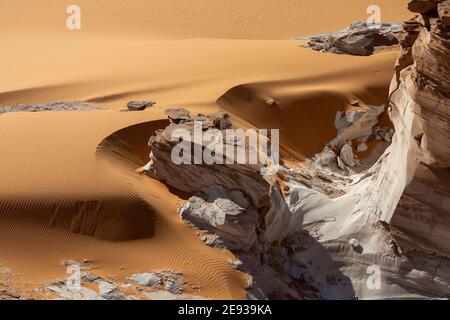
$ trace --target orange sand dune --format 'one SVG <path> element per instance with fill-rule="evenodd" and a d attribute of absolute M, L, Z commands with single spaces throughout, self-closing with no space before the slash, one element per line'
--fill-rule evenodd
<path fill-rule="evenodd" d="M 56 0 L 46 1 L 27 0 L 19 2 L 7 0 L 0 2 L 0 36 L 4 50 L 0 50 L 0 104 L 43 102 L 51 100 L 85 100 L 105 102 L 118 107 L 131 98 L 150 97 L 165 105 L 182 103 L 195 104 L 214 103 L 217 98 L 230 88 L 243 83 L 295 78 L 317 68 L 315 64 L 325 60 L 307 62 L 313 54 L 308 52 L 306 57 L 300 57 L 299 42 L 286 40 L 294 36 L 331 31 L 347 26 L 354 20 L 366 20 L 369 16 L 366 12 L 372 1 L 366 0 L 352 0 L 338 1 L 320 0 L 244 1 L 215 0 L 126 1 L 110 0 L 91 1 L 85 0 L 76 1 L 81 8 L 82 30 L 71 31 L 66 28 L 66 8 L 73 2 Z M 401 21 L 408 16 L 405 4 L 407 0 L 392 1 L 385 0 L 376 2 L 381 7 L 382 21 Z M 333 73 L 332 63 L 328 62 L 322 69 Z"/>
<path fill-rule="evenodd" d="M 298 154 L 309 157 L 322 151 L 323 146 L 336 136 L 334 121 L 337 111 L 348 111 L 353 108 L 350 104 L 352 100 L 357 99 L 372 105 L 387 105 L 390 78 L 392 73 L 392 62 L 397 52 L 380 54 L 365 60 L 345 57 L 327 56 L 327 61 L 320 61 L 321 55 L 309 57 L 303 61 L 314 62 L 314 65 L 326 66 L 328 73 L 315 74 L 305 66 L 299 78 L 295 79 L 247 84 L 238 86 L 231 89 L 218 100 L 219 105 L 241 118 L 245 119 L 252 125 L 259 128 L 280 128 L 281 140 L 283 145 L 292 149 Z M 270 99 L 275 99 L 278 104 L 269 106 L 265 103 Z M 340 70 L 333 69 L 333 65 L 339 65 Z"/>
<path fill-rule="evenodd" d="M 352 57 L 318 53 L 299 47 L 300 42 L 288 39 L 294 36 L 335 30 L 347 26 L 353 20 L 366 20 L 369 0 L 341 0 L 226 1 L 182 0 L 158 1 L 78 0 L 82 13 L 82 31 L 69 31 L 65 28 L 66 8 L 72 1 L 2 0 L 0 4 L 0 36 L 2 43 L 0 54 L 0 106 L 18 103 L 41 103 L 50 101 L 81 100 L 107 104 L 114 109 L 106 111 L 74 112 L 13 113 L 0 115 L 0 266 L 8 266 L 19 276 L 35 285 L 66 276 L 61 260 L 92 260 L 99 275 L 124 278 L 135 272 L 170 269 L 182 272 L 191 285 L 200 289 L 187 288 L 188 293 L 211 298 L 245 298 L 246 275 L 232 269 L 227 261 L 232 254 L 205 246 L 190 228 L 179 219 L 175 208 L 183 200 L 172 194 L 163 184 L 135 172 L 144 163 L 149 152 L 146 142 L 154 130 L 165 124 L 164 108 L 184 105 L 193 112 L 212 113 L 224 108 L 232 113 L 235 124 L 282 128 L 282 144 L 307 157 L 318 150 L 335 134 L 333 126 L 335 112 L 349 107 L 348 102 L 355 97 L 373 104 L 384 104 L 396 53 L 388 52 L 369 57 Z M 405 1 L 380 0 L 384 21 L 399 21 L 406 18 Z M 143 112 L 134 113 L 120 112 L 128 100 L 154 99 L 158 105 Z M 269 97 L 279 100 L 277 108 L 269 108 L 262 102 Z"/>
<path fill-rule="evenodd" d="M 80 113 L 76 112 L 27 114 L 8 114 L 0 117 L 1 150 L 12 157 L 1 157 L 0 166 L 7 169 L 1 171 L 0 206 L 1 219 L 0 238 L 1 265 L 6 265 L 29 280 L 38 283 L 64 276 L 65 270 L 60 263 L 69 260 L 88 260 L 94 262 L 99 274 L 114 275 L 124 278 L 136 272 L 166 269 L 172 269 L 182 272 L 191 283 L 202 288 L 201 294 L 213 298 L 242 298 L 246 278 L 238 272 L 233 271 L 226 261 L 232 255 L 206 247 L 187 226 L 179 220 L 176 210 L 178 198 L 170 194 L 166 188 L 158 182 L 136 174 L 135 170 L 140 164 L 118 155 L 117 150 L 125 150 L 120 154 L 125 155 L 126 145 L 139 152 L 145 148 L 147 137 L 157 128 L 162 126 L 164 122 L 150 122 L 139 125 L 142 135 L 138 141 L 132 126 L 119 144 L 114 136 L 102 143 L 96 155 L 96 146 L 116 127 L 127 127 L 162 115 L 157 113 L 137 114 L 106 111 Z M 84 219 L 80 228 L 74 227 L 80 219 Z M 223 290 L 217 292 L 218 283 Z"/>

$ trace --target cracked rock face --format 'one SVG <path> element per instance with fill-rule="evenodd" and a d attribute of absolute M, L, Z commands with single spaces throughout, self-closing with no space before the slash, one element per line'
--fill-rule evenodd
<path fill-rule="evenodd" d="M 183 219 L 191 222 L 202 229 L 212 229 L 216 232 L 220 232 L 222 239 L 226 238 L 227 246 L 231 249 L 243 249 L 248 248 L 257 241 L 257 234 L 255 229 L 258 218 L 258 212 L 249 208 L 247 201 L 240 192 L 229 193 L 224 188 L 213 196 L 209 193 L 201 197 L 194 196 L 189 199 L 187 203 L 180 208 L 180 212 Z M 243 203 L 242 207 L 237 203 Z"/>

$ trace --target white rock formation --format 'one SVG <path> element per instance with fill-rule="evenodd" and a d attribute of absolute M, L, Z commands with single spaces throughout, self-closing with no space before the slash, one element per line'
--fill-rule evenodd
<path fill-rule="evenodd" d="M 421 17 L 406 23 L 402 39 L 403 51 L 398 61 L 390 95 L 391 109 L 390 116 L 395 128 L 391 145 L 373 167 L 356 178 L 347 190 L 347 194 L 331 202 L 324 198 L 312 204 L 309 196 L 302 201 L 307 204 L 293 214 L 303 216 L 303 226 L 321 245 L 316 243 L 305 252 L 302 261 L 312 260 L 313 264 L 307 271 L 316 283 L 322 283 L 321 295 L 328 298 L 349 298 L 352 290 L 360 298 L 448 298 L 450 294 L 450 178 L 449 174 L 450 160 L 450 84 L 449 80 L 450 68 L 450 30 L 442 24 L 434 7 L 441 1 L 421 1 L 423 6 L 426 2 L 432 7 Z M 337 273 L 350 279 L 352 289 L 347 286 L 323 285 L 326 281 L 326 275 Z M 324 252 L 329 256 L 328 262 L 315 258 L 318 252 Z M 355 244 L 354 238 L 358 240 L 362 248 L 358 253 L 348 243 Z M 379 285 L 373 285 L 371 276 L 379 277 Z"/>
<path fill-rule="evenodd" d="M 344 164 L 350 167 L 354 167 L 356 163 L 355 162 L 353 151 L 352 147 L 348 144 L 344 144 L 344 145 L 341 149 L 339 158 L 344 162 Z"/>
<path fill-rule="evenodd" d="M 237 165 L 190 165 L 174 166 L 170 160 L 170 151 L 173 145 L 167 137 L 177 126 L 192 128 L 192 119 L 184 113 L 150 140 L 152 151 L 149 174 L 193 196 L 181 209 L 182 216 L 201 227 L 218 234 L 243 263 L 239 268 L 253 276 L 253 283 L 249 288 L 249 298 L 271 298 L 382 299 L 415 298 L 450 298 L 450 98 L 450 30 L 446 22 L 448 1 L 416 0 L 411 2 L 410 9 L 423 15 L 406 23 L 400 37 L 402 46 L 390 92 L 390 116 L 396 131 L 376 127 L 378 116 L 385 108 L 372 108 L 368 111 L 337 115 L 336 122 L 338 135 L 315 160 L 294 168 L 278 167 L 278 174 L 286 184 L 282 193 L 272 177 L 261 177 L 260 172 L 261 166 Z M 324 167 L 332 163 L 339 164 L 343 170 L 352 165 L 353 152 L 347 142 L 355 139 L 362 142 L 368 135 L 393 142 L 371 168 L 349 177 Z M 215 128 L 221 130 L 228 126 L 228 116 L 220 114 L 213 117 L 207 117 L 206 131 Z"/>

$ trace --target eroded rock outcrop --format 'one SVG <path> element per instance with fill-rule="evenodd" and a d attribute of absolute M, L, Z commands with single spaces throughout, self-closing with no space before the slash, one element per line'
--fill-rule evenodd
<path fill-rule="evenodd" d="M 186 109 L 170 109 L 166 111 L 171 123 L 166 129 L 158 131 L 148 142 L 151 148 L 150 163 L 144 168 L 149 175 L 163 181 L 183 194 L 187 194 L 189 199 L 180 209 L 181 217 L 199 228 L 217 236 L 211 243 L 214 247 L 219 243 L 234 252 L 242 262 L 240 269 L 253 276 L 253 281 L 249 288 L 250 296 L 257 298 L 278 297 L 298 299 L 307 295 L 317 295 L 316 291 L 308 286 L 306 281 L 295 283 L 285 270 L 294 270 L 295 266 L 289 264 L 290 257 L 285 247 L 289 246 L 291 251 L 302 247 L 302 237 L 290 237 L 291 241 L 286 241 L 289 231 L 290 212 L 277 182 L 277 165 L 270 162 L 270 152 L 254 148 L 237 135 L 227 136 L 223 139 L 214 140 L 221 148 L 212 147 L 216 151 L 214 163 L 205 163 L 202 158 L 205 151 L 211 148 L 211 141 L 195 139 L 195 129 L 200 130 L 204 136 L 224 136 L 231 127 L 231 122 L 227 113 L 221 113 L 211 116 L 191 116 Z M 238 152 L 239 148 L 245 151 L 249 158 L 256 154 L 258 161 L 252 164 L 240 164 L 232 159 Z M 178 156 L 177 146 L 183 145 L 193 152 L 182 156 L 186 162 L 177 164 L 173 157 L 173 149 Z M 182 140 L 173 138 L 179 129 L 188 131 L 189 135 Z M 302 277 L 297 272 L 291 272 L 297 278 Z M 200 157 L 195 155 L 195 149 L 200 150 Z M 226 150 L 233 150 L 231 154 Z"/>
<path fill-rule="evenodd" d="M 261 174 L 264 165 L 259 161 L 254 164 L 239 164 L 229 157 L 234 157 L 235 151 L 230 155 L 226 150 L 235 150 L 241 148 L 260 158 L 267 155 L 255 149 L 247 149 L 244 141 L 236 136 L 224 139 L 226 130 L 231 128 L 231 122 L 227 113 L 220 113 L 213 116 L 198 115 L 192 118 L 188 111 L 183 109 L 168 109 L 167 113 L 171 123 L 166 129 L 158 131 L 149 141 L 152 152 L 150 158 L 150 163 L 144 168 L 150 175 L 164 181 L 168 185 L 192 196 L 188 202 L 182 209 L 183 217 L 204 228 L 209 228 L 219 233 L 231 249 L 249 249 L 257 244 L 258 235 L 268 240 L 272 240 L 283 235 L 283 230 L 278 227 L 280 217 L 275 217 L 275 213 L 282 210 L 283 203 L 280 191 L 275 184 Z M 188 135 L 185 140 L 173 139 L 181 129 L 185 131 Z M 173 152 L 178 152 L 176 156 L 181 155 L 183 160 L 190 162 L 181 164 L 173 160 Z M 211 162 L 203 158 L 205 150 L 213 150 Z M 196 140 L 195 133 L 197 123 L 199 125 L 198 132 L 208 138 Z M 192 151 L 191 153 L 179 152 L 183 146 Z M 208 149 L 211 143 L 217 143 L 212 149 Z"/>
<path fill-rule="evenodd" d="M 303 210 L 303 225 L 306 230 L 313 228 L 317 241 L 322 244 L 322 248 L 310 248 L 307 253 L 312 256 L 315 250 L 325 249 L 334 263 L 339 265 L 338 269 L 350 279 L 358 298 L 448 298 L 450 294 L 450 262 L 449 258 L 450 214 L 450 181 L 449 177 L 450 149 L 450 81 L 450 37 L 449 28 L 441 20 L 442 15 L 437 9 L 448 1 L 411 1 L 410 10 L 422 14 L 405 23 L 401 38 L 402 52 L 397 63 L 390 93 L 390 117 L 395 128 L 391 146 L 384 153 L 374 166 L 359 175 L 352 175 L 353 183 L 349 184 L 345 195 L 330 205 L 325 198 L 313 209 Z M 331 298 L 346 297 L 346 291 L 337 288 L 322 293 Z M 379 270 L 378 285 L 368 283 L 375 272 Z M 333 215 L 336 221 L 331 220 L 328 213 L 335 209 L 341 215 Z M 322 263 L 322 268 L 333 270 L 333 262 L 327 265 Z M 314 269 L 310 273 L 311 277 L 321 278 Z"/>
<path fill-rule="evenodd" d="M 385 105 L 375 106 L 368 105 L 362 108 L 360 101 L 355 101 L 358 108 L 352 111 L 344 112 L 338 111 L 335 118 L 335 127 L 338 135 L 326 145 L 321 153 L 317 154 L 313 157 L 315 163 L 322 167 L 326 167 L 334 171 L 339 169 L 350 174 L 356 172 L 360 172 L 367 169 L 373 165 L 392 141 L 392 137 L 394 133 L 394 129 L 386 126 L 381 127 L 379 123 L 379 118 L 385 111 Z M 367 156 L 363 159 L 359 160 L 359 154 L 367 151 L 369 148 L 366 143 L 370 143 L 374 146 Z"/>
<path fill-rule="evenodd" d="M 171 159 L 171 151 L 179 141 L 169 139 L 175 129 L 183 128 L 193 132 L 195 119 L 203 119 L 201 131 L 230 129 L 229 116 L 223 113 L 210 117 L 191 117 L 185 109 L 168 111 L 172 124 L 150 139 L 151 160 L 146 169 L 149 174 L 188 194 L 189 199 L 180 209 L 182 217 L 197 226 L 219 236 L 224 246 L 232 250 L 241 261 L 233 266 L 253 276 L 253 283 L 248 287 L 249 298 L 287 298 L 366 299 L 431 298 L 450 298 L 450 292 L 450 94 L 450 31 L 446 21 L 448 1 L 411 1 L 410 9 L 422 15 L 405 23 L 399 36 L 402 52 L 397 62 L 390 92 L 389 114 L 395 130 L 377 125 L 377 118 L 384 109 L 374 107 L 338 114 L 336 120 L 337 137 L 313 161 L 309 160 L 293 167 L 279 166 L 273 171 L 260 171 L 268 165 L 203 165 L 175 165 Z M 365 152 L 372 138 L 385 143 L 387 148 L 372 165 L 358 172 L 347 170 L 358 163 L 353 152 Z M 219 142 L 234 145 L 236 140 Z M 200 151 L 207 146 L 201 141 Z M 195 141 L 184 141 L 195 146 Z"/>
<path fill-rule="evenodd" d="M 150 107 L 156 104 L 154 101 L 149 101 L 145 100 L 143 101 L 132 101 L 128 102 L 127 107 L 128 111 L 142 111 L 149 107 Z"/>
<path fill-rule="evenodd" d="M 299 37 L 293 38 L 299 40 L 308 40 L 307 47 L 317 51 L 344 54 L 348 54 L 362 56 L 367 56 L 373 54 L 376 48 L 399 45 L 398 36 L 401 30 L 401 24 L 393 24 L 385 23 L 372 25 L 362 22 L 353 22 L 350 27 L 339 31 L 307 37 Z"/>

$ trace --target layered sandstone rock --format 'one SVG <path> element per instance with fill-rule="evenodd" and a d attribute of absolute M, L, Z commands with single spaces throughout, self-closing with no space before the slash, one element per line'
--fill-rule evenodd
<path fill-rule="evenodd" d="M 283 203 L 280 191 L 270 178 L 261 174 L 266 165 L 260 159 L 270 159 L 267 154 L 253 148 L 235 136 L 226 136 L 226 130 L 231 128 L 230 118 L 225 112 L 210 116 L 199 115 L 191 117 L 188 111 L 183 109 L 169 109 L 167 113 L 171 123 L 166 129 L 159 131 L 150 139 L 149 144 L 152 151 L 149 164 L 145 168 L 149 175 L 161 180 L 175 189 L 192 196 L 181 210 L 182 217 L 202 227 L 220 234 L 227 246 L 233 249 L 250 249 L 256 245 L 259 238 L 272 241 L 283 236 L 283 215 L 276 215 L 277 212 L 283 212 Z M 250 156 L 254 155 L 257 162 L 253 164 L 239 164 L 233 159 L 239 147 Z M 172 138 L 182 130 L 189 135 L 184 140 Z M 179 164 L 173 157 L 174 149 L 185 161 Z M 200 126 L 199 131 L 203 136 L 197 141 L 195 137 L 196 124 Z M 214 153 L 209 161 L 205 156 L 206 151 Z M 185 151 L 176 149 L 185 146 Z M 191 153 L 185 152 L 188 147 Z"/>
<path fill-rule="evenodd" d="M 408 153 L 405 164 L 407 177 L 405 189 L 398 206 L 392 216 L 391 223 L 411 238 L 433 251 L 435 250 L 447 256 L 450 252 L 450 123 L 450 30 L 447 19 L 450 1 L 413 1 L 410 6 L 410 10 L 423 14 L 406 24 L 402 54 L 396 67 L 396 75 L 391 88 L 392 117 L 403 130 L 402 141 L 407 145 Z"/>

